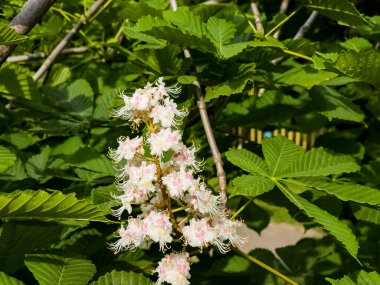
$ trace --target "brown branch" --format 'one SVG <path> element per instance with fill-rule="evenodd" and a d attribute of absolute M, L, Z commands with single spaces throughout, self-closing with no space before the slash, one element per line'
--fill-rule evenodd
<path fill-rule="evenodd" d="M 198 100 L 197 104 L 207 139 L 209 145 L 211 150 L 215 165 L 219 182 L 219 187 L 221 196 L 224 203 L 226 202 L 227 192 L 227 187 L 225 171 L 224 172 L 223 163 L 221 157 L 212 129 L 208 115 L 204 98 L 199 81 L 195 80 L 193 83 L 196 95 Z M 170 0 L 171 7 L 173 11 L 176 11 L 178 6 L 176 0 Z M 184 48 L 183 51 L 185 58 L 191 58 L 191 52 L 186 48 Z"/>
<path fill-rule="evenodd" d="M 297 32 L 295 36 L 293 37 L 294 41 L 296 39 L 300 39 L 304 37 L 304 36 L 308 31 L 309 30 L 316 19 L 318 15 L 318 12 L 314 11 L 310 14 L 310 15 L 306 21 L 300 28 Z"/>
<path fill-rule="evenodd" d="M 18 33 L 22 35 L 26 35 L 40 20 L 42 17 L 54 3 L 56 0 L 28 0 L 22 8 L 21 10 L 10 23 L 9 26 L 15 30 Z M 0 45 L 0 67 L 4 61 L 8 58 L 17 45 Z"/>
<path fill-rule="evenodd" d="M 264 30 L 263 26 L 261 22 L 260 14 L 257 6 L 255 2 L 252 2 L 251 5 L 252 12 L 254 17 L 256 28 L 258 32 L 264 32 Z"/>
<path fill-rule="evenodd" d="M 21 55 L 13 56 L 9 57 L 6 61 L 11 63 L 36 60 L 47 58 L 49 54 L 47 53 L 35 53 L 33 54 Z M 67 54 L 80 54 L 88 51 L 88 47 L 75 47 L 73 48 L 68 48 L 64 49 L 61 53 L 62 55 Z"/>
<path fill-rule="evenodd" d="M 59 54 L 60 54 L 68 43 L 79 31 L 86 22 L 105 4 L 106 4 L 107 0 L 97 0 L 89 9 L 86 13 L 81 16 L 79 20 L 60 42 L 53 50 L 49 55 L 41 66 L 33 76 L 33 80 L 36 81 L 41 78 L 41 77 L 50 67 Z"/>

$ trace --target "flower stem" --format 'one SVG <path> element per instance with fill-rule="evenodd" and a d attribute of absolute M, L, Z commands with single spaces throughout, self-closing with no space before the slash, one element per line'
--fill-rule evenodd
<path fill-rule="evenodd" d="M 291 279 L 285 275 L 281 273 L 275 269 L 266 264 L 251 256 L 247 254 L 236 248 L 232 249 L 237 253 L 251 262 L 261 267 L 275 275 L 285 281 L 289 284 L 294 285 L 298 285 L 300 284 Z"/>
<path fill-rule="evenodd" d="M 284 24 L 299 11 L 302 7 L 302 5 L 300 6 L 284 19 L 268 32 L 265 36 L 266 37 L 270 35 L 274 32 Z"/>
<path fill-rule="evenodd" d="M 248 201 L 234 213 L 230 219 L 230 220 L 234 220 L 249 204 L 256 198 L 254 197 L 253 197 Z"/>

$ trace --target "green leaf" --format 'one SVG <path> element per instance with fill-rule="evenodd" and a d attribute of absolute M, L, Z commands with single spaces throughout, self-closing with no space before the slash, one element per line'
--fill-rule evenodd
<path fill-rule="evenodd" d="M 320 224 L 328 231 L 338 240 L 342 243 L 350 254 L 356 259 L 359 246 L 355 236 L 351 232 L 347 225 L 339 220 L 334 216 L 316 206 L 305 199 L 290 191 L 286 188 L 280 184 L 277 184 L 286 197 L 294 204 L 299 208 L 305 212 L 309 217 L 313 218 L 316 222 Z"/>
<path fill-rule="evenodd" d="M 92 202 L 99 208 L 104 210 L 107 213 L 109 213 L 111 208 L 114 206 L 118 205 L 119 203 L 117 200 L 112 197 L 112 194 L 117 192 L 116 188 L 114 184 L 98 187 L 93 189 L 91 193 Z"/>
<path fill-rule="evenodd" d="M 317 104 L 317 107 L 320 113 L 328 118 L 330 121 L 334 119 L 340 119 L 348 121 L 361 122 L 364 120 L 364 114 L 358 106 L 354 104 L 351 100 L 342 95 L 338 92 L 331 88 L 326 86 L 316 86 L 314 89 L 314 97 Z"/>
<path fill-rule="evenodd" d="M 39 93 L 38 88 L 36 82 L 34 82 L 32 78 L 32 74 L 30 70 L 20 65 L 8 65 L 0 69 L 0 76 L 1 80 L 0 85 L 0 92 L 14 96 L 25 98 L 31 98 Z"/>
<path fill-rule="evenodd" d="M 7 148 L 5 147 L 0 145 L 0 162 L 1 160 L 0 168 L 0 172 L 4 172 L 5 171 L 11 167 L 15 165 L 17 159 L 16 155 Z"/>
<path fill-rule="evenodd" d="M 275 177 L 281 169 L 288 167 L 292 163 L 302 157 L 305 151 L 302 147 L 297 145 L 290 140 L 283 136 L 279 135 L 273 138 L 268 138 L 264 139 L 262 144 L 263 152 L 266 161 L 269 166 L 270 172 L 270 176 Z"/>
<path fill-rule="evenodd" d="M 380 284 L 380 274 L 374 271 L 372 272 L 367 272 L 362 270 L 352 276 L 344 276 L 343 278 L 335 280 L 330 278 L 325 278 L 333 285 L 369 285 Z"/>
<path fill-rule="evenodd" d="M 17 44 L 22 41 L 26 40 L 28 37 L 21 35 L 18 33 L 12 28 L 6 24 L 4 23 L 0 23 L 0 45 L 10 45 Z"/>
<path fill-rule="evenodd" d="M 200 17 L 194 14 L 190 11 L 188 7 L 180 7 L 175 11 L 163 11 L 163 18 L 170 23 L 176 26 L 183 32 L 187 34 L 193 35 L 199 38 L 205 37 L 206 33 L 206 25 L 201 21 Z"/>
<path fill-rule="evenodd" d="M 327 1 L 323 0 L 306 0 L 306 7 L 313 9 L 319 13 L 332 19 L 343 25 L 352 26 L 356 26 L 366 24 L 366 20 L 358 11 L 352 3 L 347 0 L 331 0 Z"/>
<path fill-rule="evenodd" d="M 61 234 L 62 227 L 57 225 L 44 223 L 37 223 L 29 221 L 28 223 L 20 223 L 8 222 L 4 224 L 0 240 L 0 270 L 10 274 L 15 272 L 24 266 L 23 260 L 26 253 L 30 253 L 38 249 L 47 249 L 54 243 L 58 242 Z M 0 205 L 4 205 L 1 202 Z"/>
<path fill-rule="evenodd" d="M 373 47 L 371 43 L 366 39 L 364 38 L 355 37 L 350 39 L 349 39 L 344 42 L 340 43 L 341 46 L 347 49 L 352 50 L 356 52 L 360 52 L 362 50 L 371 50 Z"/>
<path fill-rule="evenodd" d="M 248 81 L 252 81 L 253 71 L 253 70 L 245 72 L 243 74 L 236 77 L 223 83 L 214 86 L 210 86 L 206 87 L 205 101 L 208 102 L 213 99 L 215 99 L 221 96 L 229 96 L 233 94 L 237 94 L 243 92 L 244 89 L 248 82 Z"/>
<path fill-rule="evenodd" d="M 333 78 L 337 76 L 337 74 L 332 72 L 325 71 L 313 69 L 310 65 L 303 65 L 302 66 L 298 66 L 291 69 L 283 73 L 274 75 L 274 79 L 276 82 L 291 86 L 296 85 L 309 89 L 315 85 L 318 85 Z"/>
<path fill-rule="evenodd" d="M 268 178 L 264 177 L 260 175 L 244 175 L 239 177 L 238 177 L 233 180 L 234 189 L 231 194 L 231 197 L 238 195 L 242 195 L 246 196 L 255 197 L 267 192 L 273 189 L 275 185 L 273 181 Z"/>
<path fill-rule="evenodd" d="M 48 99 L 53 103 L 59 108 L 62 109 L 70 114 L 82 117 L 91 117 L 93 110 L 94 93 L 90 85 L 85 79 L 79 79 L 65 86 L 58 88 L 46 88 L 44 93 L 47 93 Z"/>
<path fill-rule="evenodd" d="M 351 207 L 353 211 L 355 218 L 361 221 L 364 221 L 380 225 L 380 207 L 366 206 L 351 203 Z"/>
<path fill-rule="evenodd" d="M 344 74 L 353 78 L 363 81 L 368 82 L 374 85 L 380 85 L 379 77 L 380 79 L 380 52 L 374 51 L 364 51 L 356 52 L 351 50 L 347 50 L 339 54 L 338 58 L 333 66 L 335 68 Z"/>
<path fill-rule="evenodd" d="M 17 279 L 10 276 L 9 276 L 3 272 L 0 272 L 0 284 L 9 285 L 23 285 L 25 284 L 21 281 Z"/>
<path fill-rule="evenodd" d="M 97 281 L 92 282 L 91 285 L 148 285 L 152 284 L 152 281 L 144 276 L 143 274 L 139 274 L 132 272 L 118 271 L 114 270 L 100 277 Z"/>
<path fill-rule="evenodd" d="M 269 174 L 269 169 L 267 163 L 261 158 L 255 154 L 247 150 L 243 149 L 230 149 L 230 150 L 226 152 L 226 156 L 229 161 L 233 164 L 241 168 L 245 171 L 252 173 L 252 174 L 257 173 L 263 176 L 268 176 Z"/>
<path fill-rule="evenodd" d="M 346 155 L 336 154 L 323 148 L 314 148 L 309 151 L 301 158 L 285 169 L 280 170 L 279 177 L 289 177 L 312 176 L 324 176 L 332 174 L 337 174 L 353 172 L 358 171 L 360 167 L 351 156 Z"/>
<path fill-rule="evenodd" d="M 86 259 L 75 257 L 70 257 L 48 254 L 28 254 L 25 259 L 25 263 L 39 283 L 41 285 L 86 285 L 95 273 L 96 271 L 95 265 L 91 263 L 91 261 Z"/>
<path fill-rule="evenodd" d="M 315 189 L 324 191 L 327 193 L 335 196 L 341 200 L 346 201 L 352 201 L 360 203 L 365 203 L 371 205 L 380 205 L 380 190 L 361 185 L 349 183 L 339 182 L 335 182 L 335 183 L 328 179 L 324 178 L 299 178 L 296 180 L 291 182 L 301 183 L 301 185 L 315 188 Z"/>
<path fill-rule="evenodd" d="M 38 191 L 26 190 L 28 191 L 17 191 L 7 196 L 5 195 L 0 195 L 0 219 L 10 219 L 25 220 L 34 219 L 60 221 L 75 220 L 80 220 L 104 222 L 109 222 L 97 207 L 85 201 L 78 200 L 73 193 L 66 195 L 58 191 L 53 193 L 49 193 L 40 190 Z"/>
<path fill-rule="evenodd" d="M 49 157 L 50 153 L 50 148 L 47 146 L 42 150 L 40 154 L 33 155 L 33 156 L 29 158 L 26 164 L 26 170 L 29 176 L 34 179 L 39 180 L 45 178 L 44 175 L 44 171 L 46 170 Z"/>
<path fill-rule="evenodd" d="M 83 147 L 73 154 L 65 158 L 65 161 L 71 165 L 81 168 L 94 171 L 103 174 L 107 176 L 114 176 L 115 172 L 113 165 L 110 159 L 109 159 L 104 155 L 97 152 L 89 147 Z"/>

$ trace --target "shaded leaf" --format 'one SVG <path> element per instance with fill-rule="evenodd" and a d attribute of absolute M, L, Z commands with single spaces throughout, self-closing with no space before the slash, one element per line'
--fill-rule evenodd
<path fill-rule="evenodd" d="M 23 285 L 25 284 L 21 281 L 17 279 L 10 276 L 9 276 L 3 272 L 0 272 L 0 284 L 9 285 Z"/>
<path fill-rule="evenodd" d="M 358 106 L 354 104 L 351 100 L 342 95 L 338 92 L 331 88 L 326 86 L 316 86 L 314 89 L 315 92 L 314 95 L 315 100 L 318 106 L 319 113 L 327 117 L 330 121 L 333 119 L 340 119 L 349 121 L 360 122 L 364 121 L 364 114 Z"/>
<path fill-rule="evenodd" d="M 349 26 L 355 26 L 359 25 L 366 24 L 366 20 L 358 11 L 352 3 L 347 0 L 331 0 L 327 1 L 323 0 L 306 0 L 306 7 L 310 8 L 317 11 L 317 12 L 330 18 L 336 21 L 341 24 Z"/>
<path fill-rule="evenodd" d="M 50 224 L 43 224 L 27 222 L 29 224 L 8 222 L 4 224 L 2 233 L 0 239 L 0 270 L 10 274 L 15 272 L 24 266 L 23 260 L 26 253 L 30 253 L 37 249 L 46 249 L 59 240 L 61 232 L 61 226 Z M 0 205 L 4 205 L 1 202 Z"/>
<path fill-rule="evenodd" d="M 15 165 L 17 159 L 16 155 L 7 148 L 5 147 L 0 145 L 0 162 L 1 160 L 0 168 L 0 172 L 4 172 L 5 171 L 11 167 Z"/>

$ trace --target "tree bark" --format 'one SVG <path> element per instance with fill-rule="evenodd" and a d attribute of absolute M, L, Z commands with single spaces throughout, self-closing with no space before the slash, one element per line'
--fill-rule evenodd
<path fill-rule="evenodd" d="M 50 7 L 54 4 L 55 0 L 28 0 L 14 19 L 10 22 L 9 26 L 15 30 L 18 33 L 22 35 L 26 35 L 40 20 Z M 16 47 L 18 45 L 0 45 L 0 67 Z"/>

